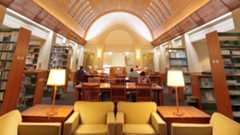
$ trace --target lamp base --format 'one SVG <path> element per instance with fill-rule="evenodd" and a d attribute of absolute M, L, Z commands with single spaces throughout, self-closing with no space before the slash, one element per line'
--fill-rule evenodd
<path fill-rule="evenodd" d="M 180 112 L 176 111 L 178 112 L 173 112 L 173 115 L 180 117 L 184 115 L 184 113 L 182 112 Z"/>
<path fill-rule="evenodd" d="M 46 113 L 47 115 L 47 116 L 51 117 L 57 115 L 58 114 L 57 110 L 53 107 Z"/>

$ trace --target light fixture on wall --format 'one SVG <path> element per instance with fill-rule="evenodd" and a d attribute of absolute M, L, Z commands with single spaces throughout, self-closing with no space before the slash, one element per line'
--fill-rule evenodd
<path fill-rule="evenodd" d="M 102 50 L 100 49 L 98 49 L 97 52 L 97 58 L 101 58 L 102 54 Z"/>
<path fill-rule="evenodd" d="M 140 50 L 138 48 L 136 51 L 136 59 L 139 60 L 140 60 L 141 54 Z"/>
<path fill-rule="evenodd" d="M 107 52 L 108 55 L 112 55 L 114 53 L 110 52 Z"/>
<path fill-rule="evenodd" d="M 129 52 L 125 52 L 125 55 L 128 56 L 129 54 Z"/>

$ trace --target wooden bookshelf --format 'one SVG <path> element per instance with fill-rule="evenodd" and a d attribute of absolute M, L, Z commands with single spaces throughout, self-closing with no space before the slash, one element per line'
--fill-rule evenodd
<path fill-rule="evenodd" d="M 237 90 L 238 92 L 240 87 L 236 84 L 240 79 L 236 76 L 240 71 L 238 66 L 236 66 L 238 63 L 238 58 L 235 58 L 236 55 L 235 54 L 238 49 L 240 49 L 240 45 L 239 40 L 240 34 L 228 33 L 219 33 L 215 31 L 208 34 L 206 36 L 207 43 L 209 52 L 211 69 L 212 77 L 213 78 L 214 94 L 216 99 L 217 109 L 218 111 L 231 118 L 240 118 L 240 110 L 238 104 L 237 104 L 232 101 L 236 99 L 237 103 L 240 103 L 240 96 L 237 95 Z M 234 93 L 234 96 L 230 95 Z"/>
<path fill-rule="evenodd" d="M 51 52 L 49 64 L 49 69 L 56 68 L 69 69 L 70 64 L 70 60 L 71 48 L 70 46 L 66 46 L 54 45 L 51 50 Z"/>
<path fill-rule="evenodd" d="M 30 39 L 31 35 L 31 33 L 29 30 L 22 28 L 18 29 L 8 29 L 0 30 L 0 49 L 1 61 L 0 65 L 1 75 L 0 85 L 1 87 L 1 93 L 0 114 L 2 114 L 14 109 L 16 109 L 18 103 L 18 99 L 21 88 L 21 83 L 24 74 L 25 60 Z"/>
<path fill-rule="evenodd" d="M 206 112 L 210 114 L 211 114 L 217 111 L 217 106 L 216 97 L 214 91 L 214 87 L 212 74 L 209 72 L 204 72 L 206 73 L 202 73 L 199 77 L 200 86 L 199 84 L 200 92 L 200 94 L 201 108 Z"/>
<path fill-rule="evenodd" d="M 56 68 L 66 69 L 66 75 L 67 73 L 66 80 L 66 84 L 64 88 L 64 92 L 68 91 L 67 90 L 68 84 L 68 80 L 70 80 L 70 76 L 68 76 L 71 71 L 70 70 L 71 58 L 72 54 L 72 50 L 71 46 L 55 45 L 54 45 L 51 50 L 51 52 L 49 64 L 49 69 Z"/>
<path fill-rule="evenodd" d="M 187 54 L 185 48 L 181 47 L 170 47 L 169 49 L 168 47 L 169 59 L 169 68 L 172 69 L 179 69 L 183 71 L 184 72 L 188 72 L 188 63 Z"/>
<path fill-rule="evenodd" d="M 18 109 L 22 111 L 36 104 L 40 104 L 43 94 L 44 87 L 46 86 L 47 72 L 45 71 L 31 70 L 23 72 L 25 73 L 24 78 L 22 82 L 22 88 L 20 93 L 18 105 Z"/>
<path fill-rule="evenodd" d="M 182 95 L 183 96 L 179 97 L 182 102 L 185 101 L 185 100 L 188 102 L 186 99 L 187 99 L 192 96 L 192 91 L 191 74 L 189 72 L 188 63 L 187 54 L 185 46 L 183 45 L 181 39 L 179 43 L 179 44 L 175 46 L 173 45 L 168 47 L 168 51 L 169 65 L 169 69 L 171 69 L 182 70 L 184 73 L 185 84 L 185 88 L 183 92 L 182 90 L 180 95 Z"/>
<path fill-rule="evenodd" d="M 40 51 L 40 50 L 44 42 L 44 40 L 36 39 L 37 38 L 32 38 L 29 44 L 28 51 L 25 64 L 25 70 L 37 70 L 38 59 Z"/>

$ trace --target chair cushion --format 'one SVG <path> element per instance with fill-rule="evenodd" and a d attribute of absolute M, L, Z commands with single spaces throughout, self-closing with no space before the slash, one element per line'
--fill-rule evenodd
<path fill-rule="evenodd" d="M 124 135 L 134 135 L 138 134 L 143 135 L 154 135 L 155 133 L 155 132 L 151 125 L 149 124 L 125 124 L 123 127 L 123 131 Z"/>
<path fill-rule="evenodd" d="M 106 122 L 106 117 L 108 112 L 113 112 L 114 110 L 114 106 L 113 102 L 85 102 L 79 101 L 74 104 L 74 111 L 78 112 L 80 113 L 81 123 L 84 124 L 105 124 Z"/>
<path fill-rule="evenodd" d="M 211 118 L 210 123 L 212 125 L 213 129 L 212 132 L 213 130 L 213 135 L 240 135 L 240 124 L 219 113 L 214 113 Z"/>
<path fill-rule="evenodd" d="M 8 113 L 7 113 L 0 117 L 0 135 L 17 135 L 18 133 L 18 126 L 21 122 L 22 120 L 20 112 L 16 110 L 15 110 L 13 111 L 12 111 Z"/>
<path fill-rule="evenodd" d="M 74 134 L 75 135 L 106 135 L 107 133 L 107 125 L 101 124 L 82 124 L 84 125 L 80 125 L 76 130 Z"/>
<path fill-rule="evenodd" d="M 125 115 L 125 123 L 130 124 L 145 124 L 149 123 L 150 119 L 150 114 L 157 111 L 157 105 L 153 102 L 123 102 L 119 102 L 117 108 L 118 112 L 123 112 Z"/>

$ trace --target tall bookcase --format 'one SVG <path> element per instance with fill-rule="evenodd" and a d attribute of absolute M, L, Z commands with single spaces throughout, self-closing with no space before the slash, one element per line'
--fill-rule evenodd
<path fill-rule="evenodd" d="M 0 86 L 1 90 L 0 98 L 1 96 L 0 102 L 1 100 L 0 107 L 0 114 L 6 113 L 7 112 L 13 109 L 16 109 L 18 103 L 18 99 L 21 88 L 21 83 L 24 74 L 25 60 L 27 54 L 27 50 L 31 35 L 31 33 L 29 30 L 22 28 L 18 29 L 1 29 L 0 32 L 0 53 L 1 57 L 0 66 L 1 75 L 0 76 Z"/>
<path fill-rule="evenodd" d="M 240 57 L 240 43 L 239 41 L 240 37 L 240 33 L 219 33 L 215 31 L 208 34 L 206 36 L 210 59 L 211 70 L 213 79 L 214 92 L 216 100 L 217 108 L 218 111 L 231 118 L 235 118 L 236 120 L 240 120 L 240 94 L 239 96 L 240 86 L 239 84 L 240 80 L 240 75 L 239 77 L 240 69 L 239 65 Z"/>
<path fill-rule="evenodd" d="M 66 69 L 66 74 L 68 75 L 70 72 L 71 57 L 72 53 L 71 46 L 55 45 L 54 45 L 51 50 L 51 52 L 49 64 L 49 69 L 56 68 Z M 67 90 L 69 77 L 67 75 L 66 77 L 66 84 L 64 88 L 65 93 Z"/>
<path fill-rule="evenodd" d="M 51 50 L 51 54 L 49 63 L 49 67 L 50 69 L 53 68 L 58 68 L 69 69 L 70 62 L 71 54 L 70 56 L 71 51 L 71 47 L 67 46 L 54 45 Z"/>
<path fill-rule="evenodd" d="M 22 86 L 19 98 L 18 107 L 18 109 L 22 111 L 36 104 L 40 104 L 42 99 L 44 88 L 46 83 L 47 73 L 46 71 L 41 71 L 33 70 L 31 71 L 26 71 L 25 70 L 24 75 L 25 73 L 24 78 L 22 81 Z"/>
<path fill-rule="evenodd" d="M 183 70 L 182 71 L 184 72 L 185 86 L 185 91 L 180 95 L 184 95 L 184 97 L 180 97 L 180 99 L 185 98 L 187 99 L 188 97 L 192 96 L 192 89 L 191 74 L 189 73 L 188 62 L 187 54 L 185 45 L 183 43 L 182 38 L 181 38 L 176 41 L 173 41 L 173 44 L 169 46 L 167 50 L 168 50 L 169 65 L 169 69 Z M 185 101 L 184 99 L 183 101 Z"/>
<path fill-rule="evenodd" d="M 184 47 L 170 47 L 169 49 L 168 47 L 169 59 L 169 68 L 172 69 L 179 69 L 183 71 L 184 72 L 188 72 L 188 64 L 187 55 L 186 51 Z"/>

